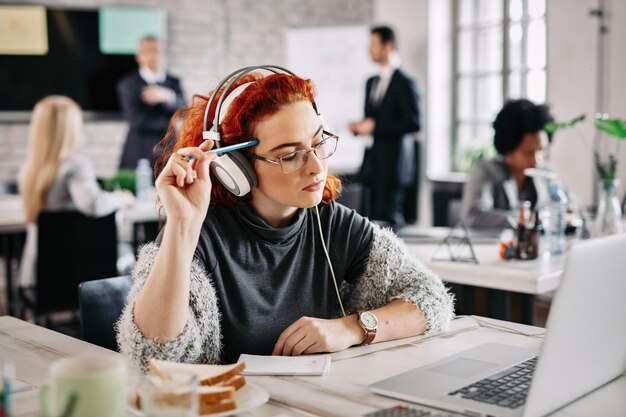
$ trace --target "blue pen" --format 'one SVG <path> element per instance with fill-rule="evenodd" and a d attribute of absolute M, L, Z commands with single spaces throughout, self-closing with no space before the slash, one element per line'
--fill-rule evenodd
<path fill-rule="evenodd" d="M 212 152 L 221 155 L 232 151 L 249 147 L 255 146 L 259 144 L 258 138 L 253 140 L 240 143 L 210 150 L 206 152 Z M 196 159 L 192 156 L 188 156 L 187 160 L 192 161 L 190 160 Z"/>
<path fill-rule="evenodd" d="M 254 139 L 254 140 L 244 142 L 237 144 L 232 145 L 214 149 L 213 149 L 208 152 L 213 152 L 219 155 L 235 150 L 250 147 L 255 146 L 259 144 L 259 140 L 258 139 Z"/>

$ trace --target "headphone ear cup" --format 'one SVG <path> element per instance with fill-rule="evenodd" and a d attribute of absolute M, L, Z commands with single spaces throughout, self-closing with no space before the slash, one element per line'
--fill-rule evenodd
<path fill-rule="evenodd" d="M 252 188 L 256 186 L 258 182 L 256 174 L 252 165 L 246 156 L 237 151 L 232 151 L 215 159 L 211 164 L 211 170 L 215 176 L 230 192 L 239 197 L 243 196 L 249 193 Z"/>

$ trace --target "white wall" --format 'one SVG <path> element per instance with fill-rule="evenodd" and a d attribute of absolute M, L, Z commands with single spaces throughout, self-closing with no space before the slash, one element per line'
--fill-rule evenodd
<path fill-rule="evenodd" d="M 394 28 L 398 41 L 399 51 L 402 61 L 402 66 L 417 82 L 421 93 L 422 129 L 418 136 L 422 145 L 421 149 L 422 161 L 419 168 L 421 177 L 419 204 L 419 225 L 426 226 L 432 222 L 432 208 L 430 183 L 426 178 L 426 158 L 428 137 L 425 136 L 428 107 L 428 93 L 426 89 L 428 82 L 428 50 L 429 0 L 374 0 L 373 7 L 373 24 L 388 24 Z"/>
<path fill-rule="evenodd" d="M 596 57 L 598 33 L 598 20 L 589 16 L 589 11 L 598 5 L 598 0 L 549 0 L 547 12 L 548 44 L 548 93 L 547 98 L 557 119 L 564 120 L 585 112 L 588 117 L 577 133 L 573 129 L 557 133 L 551 152 L 551 164 L 564 181 L 586 205 L 594 205 L 594 175 L 593 156 L 589 149 L 595 134 L 592 119 L 596 110 L 601 110 L 615 117 L 626 119 L 626 55 L 623 48 L 626 43 L 626 3 L 622 0 L 606 0 L 608 32 L 605 47 L 605 105 L 596 108 L 596 79 L 598 68 Z M 622 198 L 626 184 L 626 144 L 622 143 L 618 166 L 619 176 L 622 180 L 620 195 Z M 616 141 L 605 137 L 601 141 L 611 142 L 611 149 L 615 149 Z"/>

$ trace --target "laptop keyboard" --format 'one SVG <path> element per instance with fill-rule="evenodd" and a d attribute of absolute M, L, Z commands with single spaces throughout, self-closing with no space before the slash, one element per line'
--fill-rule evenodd
<path fill-rule="evenodd" d="M 530 385 L 530 381 L 533 375 L 537 361 L 537 356 L 526 361 L 486 378 L 449 393 L 448 395 L 455 396 L 480 402 L 514 409 L 524 405 Z"/>
<path fill-rule="evenodd" d="M 362 417 L 463 417 L 459 414 L 445 412 L 441 412 L 427 411 L 422 409 L 418 409 L 401 405 L 377 411 L 370 413 L 366 414 Z"/>

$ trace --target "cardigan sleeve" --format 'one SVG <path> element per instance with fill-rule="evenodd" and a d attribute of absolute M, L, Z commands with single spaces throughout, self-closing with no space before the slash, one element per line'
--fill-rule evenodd
<path fill-rule="evenodd" d="M 401 299 L 416 304 L 425 315 L 427 322 L 427 334 L 446 330 L 454 316 L 454 299 L 437 276 L 418 261 L 409 255 L 406 246 L 392 231 L 375 226 L 373 243 L 370 251 L 369 258 L 364 274 L 358 279 L 350 299 L 350 306 L 353 311 L 360 309 L 367 310 L 381 307 L 396 299 Z"/>
<path fill-rule="evenodd" d="M 136 366 L 145 371 L 150 358 L 189 363 L 219 363 L 221 354 L 221 338 L 220 317 L 215 290 L 210 277 L 200 263 L 194 258 L 191 270 L 190 299 L 188 320 L 181 334 L 173 340 L 165 341 L 145 337 L 136 325 L 134 317 L 134 307 L 137 296 L 141 290 L 153 266 L 159 247 L 153 243 L 148 243 L 141 248 L 137 263 L 132 274 L 133 283 L 127 299 L 126 305 L 120 318 L 116 324 L 118 346 L 123 354 Z"/>

